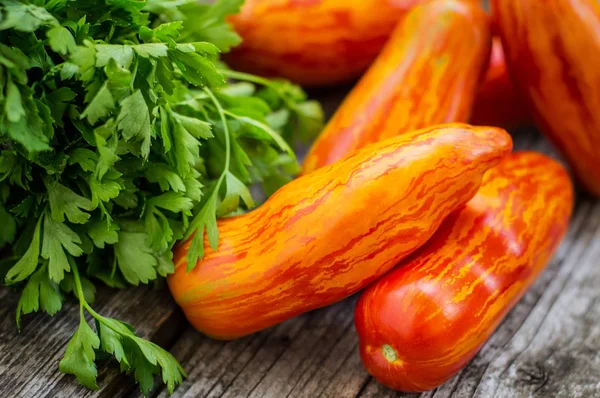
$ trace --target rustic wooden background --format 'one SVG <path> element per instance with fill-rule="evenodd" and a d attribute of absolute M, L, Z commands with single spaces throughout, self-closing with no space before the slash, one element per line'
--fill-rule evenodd
<path fill-rule="evenodd" d="M 164 288 L 145 287 L 120 291 L 101 289 L 94 307 L 101 314 L 118 318 L 134 325 L 140 334 L 171 350 L 190 375 L 175 392 L 173 397 L 263 397 L 268 398 L 291 397 L 383 397 L 459 398 L 468 397 L 600 397 L 600 205 L 600 201 L 579 193 L 570 230 L 560 249 L 541 277 L 507 317 L 480 352 L 462 372 L 438 389 L 424 394 L 402 394 L 386 389 L 370 377 L 361 365 L 352 317 L 355 298 L 350 298 L 333 306 L 302 315 L 273 328 L 232 342 L 218 342 L 205 337 L 190 327 Z M 69 303 L 55 318 L 40 314 L 25 316 L 21 334 L 17 330 L 14 319 L 19 294 L 7 288 L 0 288 L 0 397 L 104 397 L 108 398 L 141 396 L 132 379 L 119 374 L 115 360 L 100 364 L 98 382 L 101 388 L 97 393 L 80 386 L 73 377 L 58 372 L 58 363 L 78 322 L 78 306 Z M 516 149 L 533 149 L 556 155 L 547 142 L 532 129 L 513 132 Z M 323 100 L 330 115 L 348 89 L 314 94 Z M 168 397 L 168 392 L 158 384 L 151 397 Z"/>
<path fill-rule="evenodd" d="M 532 288 L 518 304 L 468 367 L 439 389 L 420 395 L 399 394 L 385 388 L 369 376 L 361 365 L 352 315 L 355 298 L 350 298 L 333 306 L 305 314 L 268 330 L 231 342 L 214 341 L 193 330 L 186 322 L 164 288 L 146 287 L 121 291 L 101 289 L 94 307 L 98 312 L 132 323 L 141 334 L 168 349 L 180 360 L 190 377 L 175 392 L 174 397 L 264 397 L 268 398 L 291 397 L 430 397 L 600 397 L 600 222 L 600 201 L 579 193 L 570 230 L 555 258 Z M 16 330 L 14 316 L 19 294 L 7 288 L 1 288 L 0 296 L 0 397 L 141 397 L 132 379 L 119 374 L 115 360 L 102 363 L 99 370 L 100 391 L 94 392 L 78 385 L 74 378 L 58 372 L 58 363 L 78 322 L 78 307 L 71 303 L 54 318 L 41 314 L 25 316 L 21 334 Z M 516 149 L 533 149 L 556 155 L 548 143 L 531 128 L 513 132 Z M 341 89 L 334 92 L 314 94 L 322 99 L 330 115 L 347 90 Z M 168 392 L 158 384 L 151 397 L 168 397 Z"/>

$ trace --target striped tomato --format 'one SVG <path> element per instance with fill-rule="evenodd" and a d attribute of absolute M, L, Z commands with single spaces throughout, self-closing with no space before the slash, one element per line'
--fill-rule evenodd
<path fill-rule="evenodd" d="M 333 162 L 362 147 L 367 144 L 439 123 L 452 122 L 465 122 L 469 119 L 480 79 L 484 74 L 490 51 L 491 41 L 489 18 L 478 5 L 460 0 L 435 0 L 414 8 L 397 27 L 383 51 L 365 75 L 347 97 L 312 147 L 304 162 L 302 172 L 306 173 Z"/>
<path fill-rule="evenodd" d="M 321 86 L 350 81 L 360 76 L 381 50 L 397 22 L 414 5 L 429 0 L 246 0 L 241 12 L 230 20 L 243 39 L 241 45 L 225 56 L 226 61 L 236 69 L 261 75 L 284 77 L 305 86 Z"/>
<path fill-rule="evenodd" d="M 518 87 L 528 101 L 537 124 L 569 161 L 579 179 L 591 193 L 600 196 L 600 108 L 600 3 L 596 0 L 493 0 L 493 12 L 506 52 L 509 69 Z"/>
<path fill-rule="evenodd" d="M 206 243 L 207 253 L 191 272 L 186 272 L 186 257 L 191 241 L 181 243 L 174 251 L 175 273 L 169 276 L 168 283 L 173 296 L 193 326 L 214 338 L 230 339 L 256 332 L 304 312 L 334 303 L 360 290 L 392 268 L 402 259 L 424 244 L 434 233 L 445 217 L 463 205 L 476 194 L 485 171 L 497 164 L 512 148 L 511 138 L 505 131 L 495 128 L 476 128 L 466 125 L 444 125 L 410 133 L 369 146 L 340 161 L 297 179 L 284 186 L 260 207 L 246 215 L 220 220 L 218 224 L 220 235 L 218 250 L 214 251 Z"/>
<path fill-rule="evenodd" d="M 538 153 L 514 153 L 487 174 L 477 195 L 461 210 L 450 216 L 427 244 L 366 290 L 358 300 L 355 310 L 355 323 L 360 339 L 360 351 L 364 366 L 378 381 L 391 388 L 410 392 L 430 390 L 445 382 L 469 362 L 515 304 L 543 270 L 554 253 L 567 229 L 574 201 L 572 184 L 566 170 L 556 161 Z"/>

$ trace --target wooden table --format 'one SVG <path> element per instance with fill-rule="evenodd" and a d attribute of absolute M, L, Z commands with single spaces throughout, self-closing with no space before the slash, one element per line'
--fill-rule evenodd
<path fill-rule="evenodd" d="M 190 375 L 175 392 L 174 397 L 254 397 L 258 398 L 303 397 L 455 397 L 600 397 L 600 202 L 580 193 L 569 232 L 555 258 L 532 288 L 518 304 L 468 367 L 440 388 L 421 395 L 399 394 L 385 388 L 372 379 L 362 367 L 357 347 L 358 341 L 352 318 L 355 297 L 326 308 L 305 314 L 268 330 L 231 342 L 218 342 L 201 335 L 188 325 L 164 288 L 146 287 L 121 291 L 102 289 L 94 306 L 98 312 L 133 324 L 140 334 L 171 350 Z M 24 317 L 22 333 L 17 332 L 14 319 L 18 293 L 2 287 L 0 296 L 0 397 L 136 397 L 141 395 L 131 378 L 119 375 L 115 360 L 100 364 L 98 382 L 101 391 L 93 392 L 79 385 L 74 378 L 58 372 L 58 363 L 78 323 L 78 307 L 71 302 L 55 317 L 38 314 Z M 513 133 L 516 149 L 534 149 L 555 155 L 549 145 L 532 129 Z M 343 96 L 344 90 L 333 93 L 317 93 L 331 114 Z M 159 384 L 150 396 L 167 398 L 168 392 Z"/>

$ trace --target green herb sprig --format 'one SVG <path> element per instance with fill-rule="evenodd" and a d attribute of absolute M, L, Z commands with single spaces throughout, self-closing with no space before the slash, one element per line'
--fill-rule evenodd
<path fill-rule="evenodd" d="M 298 168 L 291 144 L 298 138 L 313 136 L 321 127 L 322 110 L 295 85 L 230 71 L 217 57 L 241 41 L 224 20 L 239 9 L 242 0 L 219 0 L 211 6 L 197 4 L 196 0 L 0 0 L 0 252 L 8 254 L 0 262 L 0 277 L 5 284 L 22 289 L 16 317 L 19 328 L 22 315 L 41 310 L 53 316 L 70 294 L 79 301 L 80 323 L 60 363 L 61 371 L 75 375 L 87 387 L 96 388 L 96 351 L 103 351 L 115 357 L 124 371 L 133 373 L 143 392 L 148 393 L 158 372 L 171 392 L 186 373 L 168 352 L 136 335 L 131 325 L 97 314 L 92 307 L 98 282 L 116 288 L 149 283 L 174 271 L 171 250 L 176 241 L 194 235 L 188 259 L 191 265 L 204 255 L 203 234 L 214 249 L 219 241 L 216 218 L 244 211 L 255 206 L 248 187 L 259 182 L 268 195 L 295 175 Z M 86 312 L 95 320 L 95 330 L 85 320 Z"/>

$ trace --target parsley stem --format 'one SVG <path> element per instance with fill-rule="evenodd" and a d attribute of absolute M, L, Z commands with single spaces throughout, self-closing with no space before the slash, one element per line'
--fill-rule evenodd
<path fill-rule="evenodd" d="M 225 134 L 225 159 L 224 170 L 219 179 L 217 186 L 221 186 L 220 185 L 225 177 L 226 172 L 229 170 L 231 153 L 230 146 L 230 134 L 228 126 L 225 115 L 225 112 L 221 104 L 210 89 L 208 87 L 204 87 L 203 91 L 204 90 L 211 100 L 215 106 L 220 117 L 220 119 L 223 125 L 223 129 Z"/>
<path fill-rule="evenodd" d="M 68 143 L 68 145 L 62 150 L 65 152 L 83 140 L 83 137 L 79 137 L 73 141 Z"/>
<path fill-rule="evenodd" d="M 208 87 L 204 87 L 203 90 L 214 104 L 222 124 L 225 137 L 225 159 L 223 171 L 218 179 L 210 196 L 203 206 L 208 206 L 217 195 L 226 176 L 229 171 L 231 159 L 231 154 L 230 133 L 225 114 L 225 112 L 221 104 L 214 94 Z M 198 227 L 198 220 L 201 219 L 202 211 L 200 211 L 198 215 L 193 219 L 189 226 L 188 230 L 183 239 L 188 239 L 196 230 Z"/>
<path fill-rule="evenodd" d="M 88 308 L 89 306 L 85 299 L 78 269 L 74 261 L 71 261 L 70 263 L 76 287 L 77 295 L 79 300 L 80 308 L 80 318 L 84 318 L 84 307 Z"/>
<path fill-rule="evenodd" d="M 114 279 L 117 267 L 117 259 L 115 254 L 113 254 L 113 262 L 111 270 L 111 274 L 110 275 L 111 279 Z"/>
<path fill-rule="evenodd" d="M 85 299 L 78 269 L 75 263 L 71 261 L 71 266 L 76 287 L 77 295 L 79 299 L 80 303 L 80 316 L 83 317 L 83 309 L 85 308 L 95 319 L 104 324 L 108 327 L 111 327 L 106 322 L 102 322 L 103 318 L 102 316 L 93 310 L 93 309 Z M 116 332 L 119 331 L 112 329 Z"/>
<path fill-rule="evenodd" d="M 106 39 L 104 40 L 109 44 L 115 32 L 115 25 L 113 24 L 111 24 L 110 30 L 108 34 Z"/>
<path fill-rule="evenodd" d="M 138 71 L 139 63 L 138 59 L 136 59 L 133 65 L 133 68 L 131 81 L 130 88 L 132 93 L 135 92 L 135 85 L 134 87 L 135 80 L 137 76 Z"/>
<path fill-rule="evenodd" d="M 224 76 L 229 78 L 253 83 L 258 84 L 265 86 L 270 87 L 272 86 L 272 82 L 267 79 L 252 74 L 241 72 L 236 71 L 228 69 L 220 69 L 217 71 Z"/>
<path fill-rule="evenodd" d="M 276 144 L 278 145 L 280 149 L 284 151 L 293 158 L 296 158 L 295 154 L 293 150 L 281 136 L 274 130 L 269 126 L 256 120 L 246 117 L 238 115 L 229 111 L 225 110 L 224 113 L 228 116 L 237 120 L 243 123 L 251 125 L 260 129 L 269 135 Z"/>
<path fill-rule="evenodd" d="M 282 101 L 292 110 L 296 110 L 297 108 L 296 104 L 292 101 L 271 81 L 265 78 L 251 74 L 242 72 L 235 71 L 228 69 L 218 69 L 219 73 L 228 78 L 258 84 L 272 89 L 277 92 Z"/>

